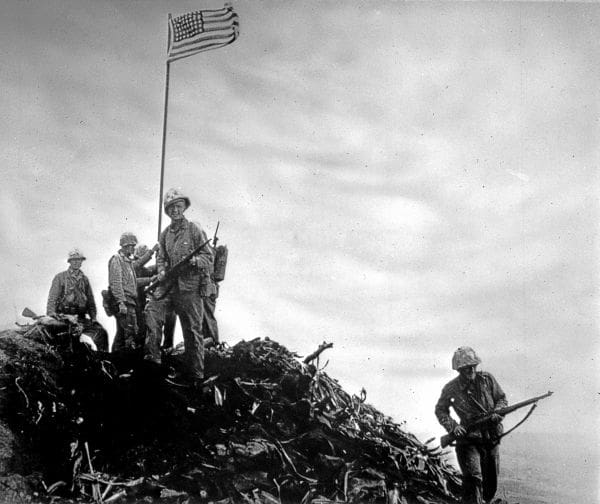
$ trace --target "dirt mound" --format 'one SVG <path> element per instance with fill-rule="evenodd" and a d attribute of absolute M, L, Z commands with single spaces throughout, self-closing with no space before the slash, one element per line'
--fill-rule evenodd
<path fill-rule="evenodd" d="M 38 499 L 93 499 L 97 502 L 266 503 L 299 502 L 307 503 L 354 502 L 441 503 L 457 503 L 459 478 L 437 447 L 428 447 L 365 401 L 366 394 L 350 395 L 316 365 L 304 363 L 277 342 L 267 339 L 209 348 L 206 352 L 206 377 L 203 387 L 193 388 L 179 377 L 183 356 L 179 347 L 165 356 L 161 368 L 144 362 L 135 354 L 109 354 L 92 351 L 78 340 L 80 330 L 76 324 L 44 320 L 17 331 L 0 332 L 0 475 L 29 474 L 28 485 L 37 485 Z"/>

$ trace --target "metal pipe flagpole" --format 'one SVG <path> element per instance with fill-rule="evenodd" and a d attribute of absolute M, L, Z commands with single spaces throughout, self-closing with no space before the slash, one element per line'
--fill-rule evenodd
<path fill-rule="evenodd" d="M 239 26 L 238 17 L 231 5 L 227 3 L 222 9 L 196 11 L 172 18 L 171 14 L 168 15 L 168 37 L 165 96 L 161 164 L 158 229 L 158 236 L 160 239 L 161 227 L 166 138 L 170 66 L 171 62 L 208 50 L 215 49 L 231 44 L 237 39 L 239 32 Z"/>
<path fill-rule="evenodd" d="M 166 73 L 165 96 L 164 106 L 163 125 L 162 143 L 161 162 L 161 166 L 159 196 L 158 219 L 158 224 L 157 241 L 160 237 L 161 230 L 162 212 L 163 193 L 164 179 L 165 157 L 165 153 L 167 129 L 168 103 L 169 89 L 170 65 L 170 59 L 167 57 L 166 66 Z M 171 13 L 168 16 L 169 36 L 169 44 L 171 35 L 170 30 Z"/>

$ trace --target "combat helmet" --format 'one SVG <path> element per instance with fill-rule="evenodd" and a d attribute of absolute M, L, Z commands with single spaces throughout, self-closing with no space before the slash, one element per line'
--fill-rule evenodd
<path fill-rule="evenodd" d="M 186 210 L 191 204 L 188 196 L 184 194 L 182 190 L 177 188 L 171 188 L 165 193 L 164 198 L 164 204 L 163 202 L 164 211 L 166 212 L 169 206 L 174 203 L 180 201 L 184 201 Z"/>
<path fill-rule="evenodd" d="M 68 256 L 67 262 L 69 262 L 72 260 L 80 259 L 82 260 L 86 260 L 86 258 L 81 251 L 77 248 L 73 248 L 73 249 L 69 251 Z"/>
<path fill-rule="evenodd" d="M 458 348 L 454 353 L 452 360 L 452 370 L 458 370 L 463 367 L 470 366 L 475 366 L 481 363 L 481 359 L 480 359 L 472 348 L 467 346 L 463 346 Z"/>
<path fill-rule="evenodd" d="M 120 240 L 120 246 L 135 245 L 137 245 L 138 241 L 136 236 L 132 233 L 130 232 L 126 232 L 121 235 Z"/>

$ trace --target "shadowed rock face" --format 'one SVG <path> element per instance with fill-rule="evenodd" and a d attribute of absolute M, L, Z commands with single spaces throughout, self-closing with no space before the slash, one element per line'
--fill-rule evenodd
<path fill-rule="evenodd" d="M 302 365 L 295 355 L 276 342 L 266 339 L 210 348 L 205 355 L 206 381 L 196 389 L 185 381 L 181 347 L 164 356 L 162 367 L 143 362 L 139 355 L 130 353 L 112 354 L 93 352 L 78 342 L 78 328 L 67 322 L 45 321 L 18 331 L 0 332 L 0 450 L 0 463 L 4 474 L 41 475 L 47 487 L 62 480 L 55 490 L 65 497 L 77 497 L 83 491 L 139 500 L 189 499 L 189 503 L 213 501 L 262 503 L 340 500 L 351 502 L 385 502 L 394 485 L 406 502 L 454 503 L 460 479 L 444 461 L 439 449 L 427 447 L 361 398 L 345 393 L 337 382 L 310 365 Z"/>

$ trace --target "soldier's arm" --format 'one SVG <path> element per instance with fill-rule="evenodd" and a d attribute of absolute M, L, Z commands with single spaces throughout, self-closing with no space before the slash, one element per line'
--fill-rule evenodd
<path fill-rule="evenodd" d="M 450 415 L 450 404 L 451 406 L 450 397 L 451 397 L 447 385 L 442 391 L 441 395 L 435 407 L 435 414 L 439 422 L 449 433 L 454 431 L 458 424 Z"/>
<path fill-rule="evenodd" d="M 156 266 L 157 274 L 161 275 L 160 274 L 165 272 L 169 265 L 168 256 L 167 256 L 165 239 L 162 233 L 159 240 L 159 245 L 158 252 L 156 260 Z"/>
<path fill-rule="evenodd" d="M 214 258 L 213 248 L 206 244 L 196 256 L 196 265 L 201 268 L 208 268 L 209 271 L 212 271 L 212 267 Z M 194 242 L 199 245 L 207 241 L 207 236 L 204 230 L 199 224 L 194 222 L 193 224 L 194 228 Z"/>
<path fill-rule="evenodd" d="M 51 286 L 48 297 L 47 303 L 46 314 L 49 316 L 55 316 L 61 294 L 62 290 L 61 280 L 59 275 L 56 275 L 53 280 Z"/>
<path fill-rule="evenodd" d="M 147 263 L 149 262 L 158 246 L 156 245 L 152 249 L 148 249 L 147 252 L 137 259 L 132 262 L 134 269 L 138 270 L 137 269 L 142 267 Z"/>
<path fill-rule="evenodd" d="M 494 404 L 495 408 L 502 408 L 508 406 L 508 402 L 505 394 L 503 390 L 493 375 L 489 374 L 489 377 L 491 382 L 492 396 L 494 400 Z"/>
<path fill-rule="evenodd" d="M 90 316 L 91 320 L 96 320 L 97 310 L 95 300 L 89 279 L 86 276 L 86 283 L 87 311 Z"/>

